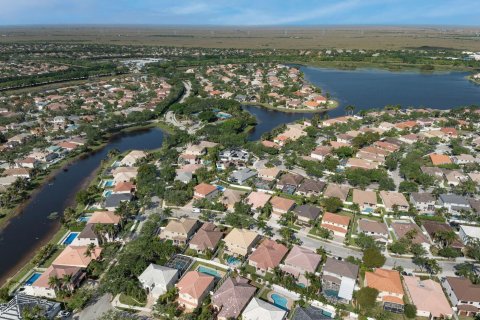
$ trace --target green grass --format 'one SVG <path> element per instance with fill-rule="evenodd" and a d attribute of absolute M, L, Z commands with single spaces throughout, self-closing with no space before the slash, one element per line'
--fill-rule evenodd
<path fill-rule="evenodd" d="M 131 305 L 131 306 L 144 307 L 146 304 L 146 300 L 145 302 L 139 301 L 134 298 L 123 293 L 121 293 L 119 297 L 119 301 L 124 304 Z"/>

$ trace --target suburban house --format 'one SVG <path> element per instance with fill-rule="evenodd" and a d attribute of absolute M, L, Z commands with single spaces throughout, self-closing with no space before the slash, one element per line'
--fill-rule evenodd
<path fill-rule="evenodd" d="M 52 263 L 52 265 L 57 266 L 70 266 L 82 268 L 87 268 L 91 261 L 99 259 L 103 248 L 95 247 L 92 251 L 86 246 L 67 246 L 60 254 Z M 90 251 L 90 254 L 87 253 Z"/>
<path fill-rule="evenodd" d="M 269 201 L 272 196 L 269 194 L 262 192 L 258 191 L 254 191 L 249 194 L 245 200 L 247 204 L 251 206 L 252 210 L 256 211 L 259 210 L 263 209 L 263 208 Z"/>
<path fill-rule="evenodd" d="M 394 211 L 396 207 L 399 211 L 408 211 L 409 207 L 409 204 L 405 197 L 402 193 L 390 191 L 385 191 L 383 190 L 379 192 L 380 198 L 381 198 L 386 210 L 389 211 Z"/>
<path fill-rule="evenodd" d="M 292 275 L 296 278 L 298 278 L 308 272 L 311 273 L 315 273 L 322 259 L 320 255 L 308 249 L 301 247 L 295 245 L 287 255 L 281 268 L 283 271 Z"/>
<path fill-rule="evenodd" d="M 438 201 L 441 206 L 447 208 L 448 212 L 452 214 L 458 214 L 463 210 L 470 210 L 470 205 L 468 201 L 465 197 L 459 195 L 453 194 L 440 194 L 439 197 Z"/>
<path fill-rule="evenodd" d="M 430 154 L 430 159 L 433 165 L 436 166 L 447 164 L 451 164 L 452 162 L 452 161 L 448 155 L 440 154 Z"/>
<path fill-rule="evenodd" d="M 216 318 L 220 320 L 237 319 L 255 293 L 257 288 L 249 284 L 247 279 L 240 277 L 233 278 L 229 276 L 223 283 L 217 291 L 216 290 L 212 297 L 212 306 L 218 313 Z"/>
<path fill-rule="evenodd" d="M 453 314 L 453 311 L 439 283 L 431 279 L 422 280 L 418 277 L 414 276 L 404 276 L 403 280 L 404 282 L 405 291 L 409 299 L 417 308 L 417 316 L 422 317 L 426 317 L 430 319 L 440 319 L 451 318 Z"/>
<path fill-rule="evenodd" d="M 306 204 L 299 206 L 295 207 L 293 211 L 297 217 L 297 222 L 300 224 L 306 225 L 310 225 L 311 222 L 317 220 L 321 213 L 321 208 L 317 207 L 311 205 Z"/>
<path fill-rule="evenodd" d="M 463 225 L 460 225 L 459 232 L 460 239 L 462 240 L 464 244 L 468 244 L 471 241 L 480 240 L 480 227 Z"/>
<path fill-rule="evenodd" d="M 234 211 L 234 208 L 235 204 L 241 201 L 246 192 L 237 190 L 229 189 L 225 189 L 219 200 L 221 203 L 225 205 L 228 211 Z"/>
<path fill-rule="evenodd" d="M 178 300 L 179 305 L 189 310 L 195 309 L 200 306 L 203 301 L 209 293 L 213 288 L 214 284 L 214 277 L 197 271 L 188 271 L 176 285 L 178 289 Z"/>
<path fill-rule="evenodd" d="M 460 316 L 472 317 L 476 315 L 480 310 L 480 285 L 476 285 L 472 283 L 469 279 L 461 277 L 452 277 L 448 276 L 441 280 L 444 288 L 448 297 Z"/>
<path fill-rule="evenodd" d="M 131 201 L 132 197 L 132 194 L 128 193 L 119 193 L 115 194 L 113 193 L 111 194 L 105 198 L 104 205 L 105 209 L 109 211 L 114 211 L 120 206 L 122 202 L 127 202 Z"/>
<path fill-rule="evenodd" d="M 307 197 L 316 196 L 320 196 L 324 188 L 325 188 L 326 184 L 325 182 L 306 178 L 303 181 L 300 185 L 296 191 L 297 194 Z"/>
<path fill-rule="evenodd" d="M 288 251 L 288 248 L 282 244 L 270 239 L 264 239 L 260 244 L 252 253 L 248 258 L 248 264 L 255 267 L 257 274 L 263 275 L 271 271 L 280 264 L 281 261 Z"/>
<path fill-rule="evenodd" d="M 143 151 L 139 150 L 134 150 L 129 153 L 120 161 L 120 165 L 122 166 L 126 166 L 131 167 L 135 165 L 139 160 L 144 158 L 148 155 Z"/>
<path fill-rule="evenodd" d="M 371 272 L 369 271 L 365 272 L 365 276 L 364 285 L 368 287 L 373 288 L 379 291 L 377 301 L 380 301 L 383 305 L 383 309 L 396 313 L 403 313 L 404 305 L 403 299 L 404 293 L 399 271 L 394 270 L 390 270 L 378 268 Z"/>
<path fill-rule="evenodd" d="M 413 206 L 417 209 L 420 214 L 431 214 L 435 212 L 435 206 L 436 200 L 434 196 L 430 193 L 426 193 L 412 192 L 410 195 L 410 200 Z"/>
<path fill-rule="evenodd" d="M 428 250 L 430 246 L 430 243 L 428 239 L 424 234 L 417 224 L 408 220 L 396 220 L 391 223 L 391 227 L 397 239 L 400 239 L 404 237 L 409 233 L 414 233 L 415 235 L 412 240 L 413 243 L 420 244 L 424 246 Z"/>
<path fill-rule="evenodd" d="M 356 265 L 346 261 L 340 261 L 334 258 L 328 257 L 322 271 L 322 291 L 324 296 L 329 300 L 336 302 L 347 303 L 352 300 L 353 293 L 356 283 L 357 276 L 360 268 Z"/>
<path fill-rule="evenodd" d="M 229 177 L 229 181 L 236 184 L 242 185 L 248 180 L 256 176 L 257 172 L 249 168 L 241 168 L 243 169 L 233 171 Z"/>
<path fill-rule="evenodd" d="M 294 190 L 300 185 L 304 178 L 303 176 L 297 174 L 289 173 L 284 173 L 280 178 L 277 183 L 276 188 L 282 190 L 286 191 L 286 193 L 293 193 Z"/>
<path fill-rule="evenodd" d="M 168 291 L 172 287 L 174 286 L 178 279 L 179 275 L 177 269 L 175 269 L 154 264 L 151 263 L 142 273 L 138 278 L 144 289 L 149 293 L 156 299 Z"/>
<path fill-rule="evenodd" d="M 345 202 L 348 196 L 350 188 L 348 186 L 331 183 L 327 185 L 327 187 L 324 192 L 324 197 L 327 198 L 337 198 L 341 200 L 343 202 Z"/>
<path fill-rule="evenodd" d="M 165 240 L 171 240 L 175 244 L 183 245 L 186 244 L 200 226 L 200 222 L 198 220 L 192 219 L 181 218 L 180 220 L 170 220 L 168 224 L 165 227 L 160 233 L 160 239 Z"/>
<path fill-rule="evenodd" d="M 25 286 L 25 293 L 32 296 L 43 297 L 52 299 L 56 299 L 56 289 L 51 284 L 50 279 L 53 278 L 64 279 L 68 277 L 70 279 L 66 285 L 63 285 L 65 289 L 73 290 L 79 286 L 85 277 L 85 273 L 84 268 L 73 266 L 60 266 L 50 265 L 41 275 L 38 279 L 29 286 Z"/>
<path fill-rule="evenodd" d="M 101 240 L 98 233 L 95 230 L 95 225 L 88 223 L 85 226 L 75 239 L 73 240 L 72 245 L 77 246 L 86 246 L 90 244 L 95 244 L 93 245 L 98 246 L 101 244 Z"/>
<path fill-rule="evenodd" d="M 24 319 L 23 311 L 29 308 L 35 308 L 38 312 L 38 318 L 47 319 L 54 319 L 61 310 L 62 305 L 58 302 L 53 301 L 20 293 L 15 295 L 8 303 L 3 304 L 0 308 L 0 319 L 5 320 L 19 320 Z"/>
<path fill-rule="evenodd" d="M 353 195 L 352 202 L 358 205 L 360 209 L 360 211 L 369 212 L 373 212 L 377 206 L 377 197 L 376 192 L 357 189 L 353 189 Z"/>
<path fill-rule="evenodd" d="M 295 201 L 281 197 L 277 196 L 273 196 L 275 197 L 271 198 L 270 202 L 272 206 L 272 216 L 275 215 L 279 217 L 291 210 L 292 210 L 295 205 Z"/>
<path fill-rule="evenodd" d="M 319 146 L 311 152 L 310 157 L 317 160 L 322 161 L 323 161 L 327 158 L 326 157 L 332 154 L 332 149 L 334 148 L 327 146 Z"/>
<path fill-rule="evenodd" d="M 198 253 L 203 253 L 207 251 L 214 253 L 219 243 L 223 236 L 223 232 L 219 231 L 214 224 L 210 223 L 204 223 L 201 228 L 197 231 L 191 239 L 189 243 L 189 248 L 196 251 Z"/>
<path fill-rule="evenodd" d="M 250 230 L 234 228 L 230 232 L 224 239 L 225 245 L 225 253 L 235 256 L 241 256 L 245 257 L 251 252 L 253 247 L 255 246 L 259 239 L 259 235 L 255 232 Z"/>
<path fill-rule="evenodd" d="M 206 183 L 202 183 L 194 187 L 194 198 L 197 199 L 206 199 L 210 200 L 214 198 L 218 195 L 219 190 L 214 186 Z"/>
<path fill-rule="evenodd" d="M 295 309 L 292 317 L 291 320 L 327 320 L 332 319 L 332 317 L 325 314 L 324 310 L 310 306 L 304 307 L 297 306 Z"/>
<path fill-rule="evenodd" d="M 133 179 L 135 179 L 138 173 L 138 168 L 136 167 L 118 167 L 112 170 L 112 175 L 114 178 L 114 183 L 116 184 L 120 182 L 128 182 L 132 180 Z"/>
<path fill-rule="evenodd" d="M 446 232 L 450 232 L 454 233 L 454 229 L 449 225 L 446 223 L 435 221 L 430 221 L 426 220 L 422 222 L 423 227 L 427 232 L 432 240 L 436 242 L 436 235 L 437 233 Z M 464 247 L 464 245 L 458 236 L 455 233 L 455 239 L 448 245 L 451 247 L 458 250 L 462 250 Z"/>
<path fill-rule="evenodd" d="M 258 298 L 254 297 L 248 304 L 242 314 L 241 320 L 261 320 L 265 319 L 272 320 L 283 320 L 286 318 L 287 312 L 272 304 Z"/>
<path fill-rule="evenodd" d="M 267 168 L 259 169 L 258 172 L 258 177 L 264 180 L 268 181 L 272 181 L 276 179 L 279 175 L 281 171 L 281 170 L 275 167 L 271 167 L 273 168 Z"/>
<path fill-rule="evenodd" d="M 377 221 L 363 218 L 358 220 L 358 231 L 364 233 L 369 236 L 373 237 L 377 241 L 386 244 L 388 242 L 389 234 L 387 226 L 382 222 Z"/>
<path fill-rule="evenodd" d="M 347 235 L 350 222 L 350 218 L 349 217 L 336 214 L 327 212 L 325 212 L 322 219 L 322 223 L 321 226 L 331 231 L 332 231 L 335 236 L 345 237 Z"/>

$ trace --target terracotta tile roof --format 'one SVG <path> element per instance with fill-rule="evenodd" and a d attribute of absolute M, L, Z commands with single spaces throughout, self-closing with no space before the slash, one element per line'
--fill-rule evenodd
<path fill-rule="evenodd" d="M 430 279 L 421 281 L 420 278 L 413 276 L 405 276 L 403 280 L 411 301 L 417 308 L 417 310 L 430 312 L 433 317 L 438 318 L 443 315 L 446 316 L 452 315 L 452 309 L 444 293 L 440 284 Z"/>
<path fill-rule="evenodd" d="M 129 182 L 118 182 L 115 186 L 113 190 L 114 193 L 123 192 L 131 192 L 135 187 L 135 185 L 133 183 Z"/>
<path fill-rule="evenodd" d="M 441 154 L 430 154 L 430 158 L 433 165 L 451 164 L 452 162 L 452 161 L 449 156 Z"/>
<path fill-rule="evenodd" d="M 395 270 L 390 270 L 378 268 L 371 272 L 365 272 L 365 282 L 368 287 L 374 288 L 381 292 L 385 292 L 399 294 L 403 295 L 404 291 L 402 285 L 399 272 Z"/>
<path fill-rule="evenodd" d="M 257 267 L 264 270 L 271 269 L 279 265 L 281 261 L 288 251 L 288 248 L 281 244 L 280 244 L 273 240 L 269 239 L 265 239 L 250 256 L 248 259 L 251 261 L 256 262 Z"/>
<path fill-rule="evenodd" d="M 318 266 L 321 261 L 321 256 L 314 252 L 308 249 L 297 246 L 294 246 L 290 252 L 285 259 L 285 263 L 291 266 L 298 267 L 309 272 L 315 272 Z"/>
<path fill-rule="evenodd" d="M 256 232 L 244 229 L 233 228 L 230 232 L 224 239 L 225 242 L 237 245 L 243 248 L 247 248 L 248 247 L 257 240 L 258 236 Z"/>
<path fill-rule="evenodd" d="M 249 284 L 247 279 L 241 277 L 233 278 L 228 277 L 212 297 L 212 305 L 220 311 L 217 317 L 223 319 L 237 319 L 251 298 L 252 298 L 256 291 L 256 287 Z"/>
<path fill-rule="evenodd" d="M 188 271 L 184 276 L 176 285 L 179 290 L 179 294 L 185 294 L 190 296 L 195 299 L 199 299 L 214 281 L 214 277 L 209 275 L 204 274 L 196 271 Z"/>
<path fill-rule="evenodd" d="M 348 227 L 350 222 L 350 218 L 349 217 L 336 214 L 328 212 L 325 212 L 323 216 L 322 221 L 323 223 L 328 222 L 335 224 L 339 224 L 345 226 L 347 229 Z"/>
<path fill-rule="evenodd" d="M 196 193 L 203 195 L 207 195 L 217 190 L 218 189 L 214 186 L 206 183 L 202 183 L 194 187 L 195 194 Z"/>
<path fill-rule="evenodd" d="M 274 210 L 277 209 L 284 211 L 288 211 L 289 210 L 295 205 L 295 201 L 288 199 L 276 196 L 274 196 L 270 201 Z"/>
<path fill-rule="evenodd" d="M 92 215 L 88 221 L 89 224 L 117 224 L 120 222 L 121 218 L 120 216 L 111 211 L 97 211 L 92 214 Z"/>
<path fill-rule="evenodd" d="M 246 203 L 252 206 L 252 210 L 253 209 L 263 208 L 267 202 L 268 202 L 271 197 L 271 195 L 263 192 L 255 191 L 250 193 L 246 199 Z"/>
<path fill-rule="evenodd" d="M 214 249 L 217 247 L 218 242 L 222 239 L 223 235 L 221 231 L 216 230 L 214 225 L 210 223 L 205 223 L 195 234 L 190 241 L 190 245 L 196 245 L 199 250 Z"/>
<path fill-rule="evenodd" d="M 75 266 L 84 268 L 88 267 L 89 263 L 94 259 L 98 259 L 102 251 L 102 248 L 98 247 L 95 248 L 90 256 L 85 256 L 85 252 L 87 251 L 87 246 L 67 246 L 53 262 L 52 265 L 61 266 Z"/>

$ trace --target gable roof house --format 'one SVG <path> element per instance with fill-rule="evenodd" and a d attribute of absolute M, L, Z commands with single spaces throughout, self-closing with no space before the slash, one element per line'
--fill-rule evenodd
<path fill-rule="evenodd" d="M 409 207 L 409 204 L 405 197 L 402 193 L 383 190 L 379 192 L 380 198 L 381 198 L 386 210 L 389 211 L 394 211 L 395 207 L 400 211 L 408 211 Z"/>
<path fill-rule="evenodd" d="M 276 188 L 281 190 L 288 189 L 296 190 L 296 189 L 300 184 L 303 181 L 304 177 L 300 175 L 296 174 L 288 173 L 284 173 L 280 178 L 277 183 Z M 292 193 L 294 192 L 289 192 Z"/>
<path fill-rule="evenodd" d="M 249 194 L 245 200 L 247 204 L 251 206 L 253 211 L 261 210 L 269 201 L 272 196 L 269 194 L 262 192 L 258 191 L 254 191 Z"/>
<path fill-rule="evenodd" d="M 345 237 L 347 235 L 350 222 L 350 218 L 349 217 L 336 214 L 327 212 L 325 212 L 322 219 L 322 223 L 321 226 L 331 231 L 332 231 L 335 236 Z"/>
<path fill-rule="evenodd" d="M 243 169 L 233 171 L 229 177 L 229 181 L 236 184 L 242 185 L 248 180 L 256 176 L 257 172 L 256 171 L 249 168 L 241 168 Z"/>
<path fill-rule="evenodd" d="M 173 287 L 179 276 L 178 270 L 171 268 L 158 265 L 151 263 L 142 273 L 138 278 L 144 289 L 149 293 L 156 299 L 168 291 L 172 287 Z"/>
<path fill-rule="evenodd" d="M 308 272 L 311 273 L 315 273 L 322 259 L 320 255 L 306 248 L 300 247 L 295 245 L 286 257 L 282 266 L 281 265 L 281 269 L 297 278 L 302 275 Z"/>
<path fill-rule="evenodd" d="M 258 241 L 260 237 L 256 232 L 244 229 L 233 228 L 230 232 L 224 239 L 225 245 L 225 253 L 235 256 L 241 256 L 246 257 L 252 250 L 252 249 Z"/>
<path fill-rule="evenodd" d="M 240 277 L 233 278 L 229 277 L 212 296 L 212 306 L 218 312 L 217 319 L 221 320 L 234 319 L 238 318 L 247 304 L 256 292 L 256 287 L 250 285 L 247 279 Z"/>
<path fill-rule="evenodd" d="M 111 194 L 105 198 L 104 205 L 105 209 L 109 211 L 114 211 L 119 207 L 122 202 L 127 202 L 131 200 L 132 198 L 132 194 L 128 193 L 113 193 Z"/>
<path fill-rule="evenodd" d="M 146 157 L 147 156 L 146 152 L 139 150 L 133 150 L 125 156 L 120 162 L 121 165 L 124 166 L 131 167 L 135 165 L 137 161 Z"/>
<path fill-rule="evenodd" d="M 350 187 L 344 185 L 340 185 L 332 183 L 328 183 L 326 190 L 324 192 L 324 197 L 329 198 L 333 197 L 339 199 L 343 202 L 345 202 L 347 198 L 349 193 Z"/>
<path fill-rule="evenodd" d="M 410 200 L 413 205 L 418 211 L 419 213 L 424 214 L 431 214 L 435 212 L 435 206 L 436 200 L 434 196 L 430 193 L 426 193 L 412 192 L 410 195 Z"/>
<path fill-rule="evenodd" d="M 453 313 L 452 309 L 439 283 L 431 279 L 422 280 L 418 277 L 414 276 L 404 276 L 403 280 L 405 285 L 406 293 L 409 299 L 417 308 L 417 316 L 431 319 L 452 318 Z"/>
<path fill-rule="evenodd" d="M 168 224 L 163 229 L 160 233 L 160 239 L 165 240 L 171 240 L 175 244 L 183 245 L 187 243 L 201 224 L 198 220 L 192 219 L 181 218 L 180 220 L 171 219 Z"/>
<path fill-rule="evenodd" d="M 183 277 L 176 285 L 178 292 L 179 296 L 177 300 L 180 306 L 190 310 L 197 308 L 207 296 L 209 292 L 214 286 L 214 277 L 209 275 L 204 274 L 197 271 L 188 271 Z"/>
<path fill-rule="evenodd" d="M 295 205 L 295 201 L 281 197 L 277 196 L 273 196 L 275 197 L 271 198 L 270 202 L 272 206 L 272 217 L 276 215 L 278 217 L 286 213 L 291 210 L 292 210 Z"/>
<path fill-rule="evenodd" d="M 306 180 L 305 178 L 296 191 L 297 194 L 307 197 L 314 196 L 320 196 L 322 192 L 326 185 L 326 183 L 322 181 L 319 181 L 307 178 Z"/>
<path fill-rule="evenodd" d="M 470 210 L 470 204 L 468 200 L 464 197 L 459 195 L 453 194 L 440 194 L 439 197 L 438 201 L 441 206 L 447 208 L 448 212 L 455 215 L 459 214 L 462 210 Z"/>
<path fill-rule="evenodd" d="M 297 222 L 300 224 L 306 225 L 310 225 L 311 221 L 315 221 L 320 215 L 322 210 L 318 207 L 313 206 L 311 205 L 305 204 L 300 206 L 295 207 L 293 211 L 297 217 Z"/>
<path fill-rule="evenodd" d="M 353 293 L 358 275 L 359 267 L 356 265 L 346 261 L 340 261 L 329 256 L 322 270 L 322 290 L 325 297 L 329 300 L 337 302 L 347 303 L 352 300 Z M 330 294 L 332 291 L 336 293 L 335 295 Z"/>
<path fill-rule="evenodd" d="M 374 210 L 377 206 L 377 196 L 375 192 L 373 191 L 369 191 L 357 189 L 353 189 L 353 197 L 352 202 L 358 205 L 361 211 L 368 211 L 370 212 Z"/>
<path fill-rule="evenodd" d="M 242 314 L 242 320 L 282 320 L 286 318 L 287 312 L 272 304 L 255 297 L 254 297 L 246 307 Z"/>
<path fill-rule="evenodd" d="M 271 181 L 275 180 L 278 176 L 280 174 L 281 170 L 275 167 L 271 167 L 273 168 L 268 168 L 258 169 L 258 177 L 262 179 L 267 181 Z"/>
<path fill-rule="evenodd" d="M 368 287 L 373 288 L 379 291 L 377 298 L 377 301 L 382 302 L 384 309 L 395 313 L 403 313 L 404 304 L 403 300 L 404 292 L 399 272 L 395 270 L 390 270 L 378 268 L 371 272 L 369 271 L 365 272 L 365 276 L 364 285 Z"/>
<path fill-rule="evenodd" d="M 358 222 L 358 231 L 361 232 L 365 233 L 367 235 L 371 236 L 377 240 L 378 241 L 383 243 L 387 243 L 389 235 L 387 226 L 382 222 L 380 222 L 363 218 L 361 218 Z"/>
<path fill-rule="evenodd" d="M 458 311 L 459 315 L 468 317 L 477 314 L 480 310 L 480 285 L 472 283 L 469 279 L 461 277 L 452 277 L 448 276 L 442 279 L 442 284 L 452 304 Z"/>
<path fill-rule="evenodd" d="M 430 246 L 430 243 L 428 239 L 424 234 L 417 224 L 412 222 L 409 220 L 396 220 L 391 223 L 391 228 L 392 228 L 397 239 L 400 239 L 406 236 L 410 232 L 415 232 L 415 236 L 412 240 L 413 243 L 420 244 L 424 246 L 428 250 Z"/>
<path fill-rule="evenodd" d="M 234 205 L 237 203 L 242 201 L 242 199 L 246 192 L 232 189 L 225 189 L 223 193 L 220 197 L 220 202 L 226 206 L 228 211 L 234 211 Z"/>
<path fill-rule="evenodd" d="M 216 249 L 219 243 L 223 236 L 223 232 L 219 231 L 214 224 L 210 223 L 204 223 L 200 229 L 196 232 L 192 238 L 189 243 L 189 248 L 194 250 L 198 252 L 206 252 L 204 251 L 209 250 L 213 253 Z"/>
<path fill-rule="evenodd" d="M 201 183 L 194 187 L 194 199 L 208 199 L 210 200 L 214 198 L 218 195 L 219 190 L 214 186 L 206 183 Z"/>
<path fill-rule="evenodd" d="M 272 270 L 279 265 L 281 261 L 288 251 L 288 248 L 281 244 L 273 240 L 269 239 L 265 239 L 253 252 L 248 258 L 248 264 L 255 267 L 257 274 L 263 275 Z"/>

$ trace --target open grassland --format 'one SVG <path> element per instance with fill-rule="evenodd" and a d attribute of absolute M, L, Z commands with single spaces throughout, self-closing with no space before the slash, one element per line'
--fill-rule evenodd
<path fill-rule="evenodd" d="M 430 47 L 439 48 L 449 48 L 469 50 L 480 50 L 480 28 L 469 27 L 383 27 L 379 26 L 371 27 L 267 27 L 263 28 L 255 27 L 187 27 L 126 26 L 122 27 L 106 26 L 76 26 L 40 27 L 0 27 L 0 43 L 12 42 L 51 41 L 60 41 L 106 44 L 146 45 L 186 47 L 271 49 L 318 49 L 333 48 L 356 49 L 393 49 Z"/>

